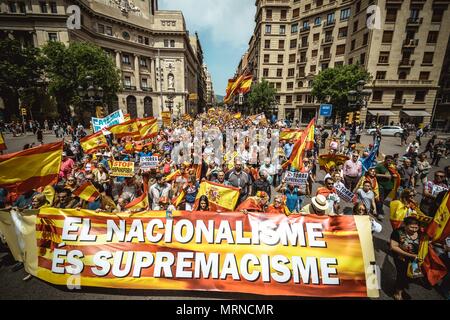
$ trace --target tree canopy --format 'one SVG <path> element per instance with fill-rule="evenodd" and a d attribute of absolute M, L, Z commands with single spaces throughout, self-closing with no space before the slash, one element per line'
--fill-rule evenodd
<path fill-rule="evenodd" d="M 323 70 L 314 78 L 312 86 L 312 95 L 317 98 L 318 102 L 323 103 L 327 102 L 333 105 L 333 113 L 334 117 L 338 113 L 342 116 L 348 112 L 356 111 L 349 107 L 348 98 L 348 92 L 351 90 L 356 90 L 357 82 L 361 80 L 368 81 L 371 79 L 371 75 L 359 65 L 345 65 Z"/>
<path fill-rule="evenodd" d="M 262 78 L 262 81 L 254 85 L 248 97 L 248 102 L 252 111 L 252 112 L 256 113 L 261 112 L 268 112 L 272 106 L 276 105 L 276 90 L 272 87 L 270 85 L 268 81 Z"/>
<path fill-rule="evenodd" d="M 83 42 L 74 42 L 66 46 L 62 43 L 58 42 L 50 42 L 42 49 L 47 67 L 46 73 L 49 83 L 49 91 L 56 99 L 60 113 L 66 117 L 70 117 L 69 110 L 69 105 L 74 105 L 76 115 L 81 116 L 86 106 L 81 100 L 77 93 L 77 89 L 80 85 L 85 88 L 89 87 L 85 77 L 91 76 L 94 86 L 103 88 L 104 94 L 104 102 L 109 105 L 113 97 L 120 88 L 120 74 L 112 58 L 103 50 L 95 45 Z"/>

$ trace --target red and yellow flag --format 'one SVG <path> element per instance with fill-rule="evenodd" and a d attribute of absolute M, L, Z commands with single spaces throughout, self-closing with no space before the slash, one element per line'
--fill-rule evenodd
<path fill-rule="evenodd" d="M 5 188 L 12 192 L 22 193 L 44 186 L 53 184 L 57 182 L 59 173 L 63 147 L 63 141 L 52 143 L 5 155 L 0 155 L 0 187 Z"/>
<path fill-rule="evenodd" d="M 201 183 L 195 202 L 195 208 L 197 208 L 199 204 L 199 200 L 202 195 L 206 195 L 209 201 L 209 207 L 210 211 L 214 211 L 218 210 L 225 211 L 233 211 L 237 203 L 239 196 L 240 192 L 238 188 L 233 187 L 208 181 L 206 181 Z"/>
<path fill-rule="evenodd" d="M 388 169 L 391 174 L 393 179 L 394 179 L 394 186 L 388 197 L 392 200 L 396 200 L 397 198 L 397 193 L 400 186 L 401 180 L 400 175 L 395 166 L 393 165 L 391 165 Z"/>
<path fill-rule="evenodd" d="M 159 128 L 158 129 L 157 119 L 153 118 L 154 117 L 148 117 L 150 118 L 137 119 L 139 129 L 140 137 L 142 140 L 151 138 L 157 136 Z"/>
<path fill-rule="evenodd" d="M 310 122 L 299 140 L 295 144 L 290 158 L 287 162 L 283 164 L 283 169 L 287 168 L 289 165 L 297 170 L 303 170 L 303 161 L 304 155 L 306 150 L 312 149 L 314 145 L 314 137 L 315 121 L 314 117 Z"/>
<path fill-rule="evenodd" d="M 149 207 L 148 192 L 148 179 L 144 178 L 143 183 L 143 194 L 139 197 L 130 202 L 129 204 L 125 206 L 126 209 L 133 210 L 142 209 L 146 209 Z"/>
<path fill-rule="evenodd" d="M 251 86 L 253 81 L 253 76 L 251 75 L 247 75 L 249 76 L 244 77 L 242 81 L 239 89 L 239 93 L 245 94 L 249 92 L 251 90 Z"/>
<path fill-rule="evenodd" d="M 126 122 L 130 120 L 131 120 L 131 118 L 130 114 L 124 114 L 124 122 Z"/>
<path fill-rule="evenodd" d="M 346 156 L 341 154 L 326 154 L 324 155 L 320 155 L 318 159 L 320 168 L 322 170 L 326 170 L 324 171 L 329 172 L 332 167 L 336 167 L 341 164 L 344 164 L 348 159 L 349 161 L 349 157 Z"/>
<path fill-rule="evenodd" d="M 172 200 L 172 204 L 177 208 L 181 203 L 185 197 L 186 194 L 184 190 L 182 190 L 179 195 Z"/>
<path fill-rule="evenodd" d="M 127 121 L 120 124 L 114 125 L 108 128 L 109 131 L 114 134 L 116 138 L 120 138 L 130 136 L 139 136 L 140 132 L 138 127 L 138 123 L 135 118 L 131 120 Z"/>
<path fill-rule="evenodd" d="M 179 176 L 181 176 L 181 171 L 179 170 L 177 170 L 169 174 L 165 177 L 165 182 L 169 182 L 176 179 Z"/>
<path fill-rule="evenodd" d="M 7 148 L 4 138 L 2 133 L 0 131 L 0 151 L 6 150 Z"/>
<path fill-rule="evenodd" d="M 291 139 L 298 140 L 301 138 L 303 131 L 304 130 L 298 129 L 285 129 L 281 130 L 279 138 L 281 139 L 279 140 L 289 140 Z"/>
<path fill-rule="evenodd" d="M 96 200 L 100 195 L 100 193 L 90 181 L 87 181 L 82 185 L 75 190 L 73 192 L 74 195 L 88 202 L 92 202 Z"/>
<path fill-rule="evenodd" d="M 224 99 L 224 103 L 229 103 L 234 95 L 239 92 L 244 81 L 246 81 L 246 86 L 248 86 L 248 81 L 250 78 L 250 85 L 251 87 L 251 83 L 252 75 L 248 75 L 246 76 L 243 74 L 242 74 L 234 81 L 229 90 L 227 93 L 226 97 Z"/>
<path fill-rule="evenodd" d="M 101 130 L 98 132 L 80 139 L 80 144 L 84 152 L 89 154 L 94 152 L 99 149 L 108 147 L 108 144 L 106 139 Z"/>
<path fill-rule="evenodd" d="M 426 232 L 430 238 L 431 241 L 440 242 L 444 241 L 448 237 L 450 236 L 450 192 L 447 193 L 442 202 L 436 214 L 427 229 Z"/>

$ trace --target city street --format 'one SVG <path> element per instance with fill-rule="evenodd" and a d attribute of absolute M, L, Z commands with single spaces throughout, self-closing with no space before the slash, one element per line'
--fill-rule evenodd
<path fill-rule="evenodd" d="M 10 268 L 14 263 L 4 249 L 3 249 L 0 253 L 0 298 L 5 299 L 120 299 L 194 299 L 200 298 L 205 299 L 235 299 L 240 298 L 267 299 L 266 295 L 262 296 L 217 292 L 196 292 L 117 290 L 102 288 L 83 288 L 79 290 L 69 290 L 64 287 L 53 286 L 36 278 L 26 281 L 21 281 L 25 274 L 24 269 L 13 273 Z M 396 273 L 392 257 L 389 256 L 389 248 L 388 241 L 392 230 L 388 218 L 389 208 L 385 207 L 386 218 L 383 222 L 383 231 L 379 234 L 375 234 L 373 238 L 377 264 L 381 271 L 380 278 L 381 282 L 380 299 L 392 300 L 394 278 Z M 433 288 L 428 289 L 419 284 L 412 284 L 407 292 L 412 299 L 439 300 L 444 298 Z M 37 143 L 36 138 L 30 135 L 13 138 L 11 134 L 4 134 L 9 153 L 21 150 L 24 144 L 33 142 Z M 405 152 L 406 147 L 400 147 L 400 138 L 383 137 L 381 148 L 381 153 L 388 154 L 400 153 L 400 158 Z M 363 135 L 361 148 L 372 142 L 372 136 Z M 44 137 L 46 143 L 58 140 L 53 134 L 49 134 Z M 450 164 L 450 160 L 443 158 L 440 165 L 441 169 Z M 352 209 L 348 203 L 344 210 L 345 215 Z M 417 201 L 421 199 L 422 190 L 419 185 Z M 324 172 L 320 171 L 318 175 L 319 181 L 323 180 Z M 434 167 L 428 177 L 433 177 L 434 173 L 438 168 Z M 424 138 L 422 149 L 429 138 Z M 314 187 L 314 192 L 317 188 L 318 183 Z"/>

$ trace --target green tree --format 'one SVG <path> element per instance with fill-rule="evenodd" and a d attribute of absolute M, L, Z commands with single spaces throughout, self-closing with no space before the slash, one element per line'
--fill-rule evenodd
<path fill-rule="evenodd" d="M 6 108 L 5 112 L 6 120 L 10 120 L 12 115 L 19 113 L 19 98 L 21 98 L 24 106 L 28 99 L 33 99 L 33 95 L 43 83 L 42 81 L 45 64 L 40 55 L 40 49 L 23 45 L 19 41 L 8 38 L 0 41 L 0 95 L 5 101 Z"/>
<path fill-rule="evenodd" d="M 314 78 L 312 86 L 312 95 L 315 96 L 320 103 L 329 103 L 333 105 L 333 113 L 332 117 L 335 119 L 338 114 L 341 119 L 345 119 L 345 115 L 349 112 L 355 111 L 355 108 L 349 106 L 348 97 L 348 92 L 351 90 L 356 90 L 357 82 L 361 80 L 367 81 L 371 80 L 371 75 L 359 65 L 345 65 L 323 70 Z"/>
<path fill-rule="evenodd" d="M 261 112 L 268 113 L 272 107 L 276 105 L 276 90 L 272 87 L 270 85 L 268 81 L 262 78 L 262 81 L 254 85 L 248 97 L 248 102 L 250 106 L 251 113 L 259 113 Z"/>
<path fill-rule="evenodd" d="M 87 88 L 86 77 L 91 75 L 94 86 L 102 87 L 104 94 L 103 100 L 107 105 L 111 104 L 113 98 L 120 87 L 120 74 L 112 58 L 103 50 L 95 45 L 83 42 L 75 42 L 71 43 L 67 46 L 59 42 L 50 42 L 42 48 L 47 66 L 46 72 L 49 82 L 49 91 L 55 97 L 58 107 L 58 111 L 63 119 L 70 119 L 69 105 L 74 105 L 75 113 L 79 119 L 84 118 L 85 122 L 92 116 L 95 110 L 82 102 L 77 92 L 77 88 L 80 86 Z"/>

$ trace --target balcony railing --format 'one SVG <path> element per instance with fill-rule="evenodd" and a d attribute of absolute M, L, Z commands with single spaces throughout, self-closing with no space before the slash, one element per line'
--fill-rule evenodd
<path fill-rule="evenodd" d="M 306 42 L 304 43 L 302 41 L 298 46 L 300 50 L 300 48 L 304 48 L 308 47 L 308 43 Z"/>
<path fill-rule="evenodd" d="M 144 91 L 152 92 L 153 91 L 151 87 L 141 87 L 141 90 Z"/>
<path fill-rule="evenodd" d="M 379 79 L 375 80 L 374 85 L 385 86 L 432 86 L 433 84 L 433 80 L 409 80 L 405 79 L 393 80 L 386 80 Z"/>
<path fill-rule="evenodd" d="M 325 28 L 330 27 L 335 25 L 336 21 L 335 18 L 334 20 L 326 21 L 325 20 L 324 26 Z"/>
<path fill-rule="evenodd" d="M 306 74 L 304 73 L 298 73 L 297 76 L 297 78 L 302 78 L 306 77 Z"/>
<path fill-rule="evenodd" d="M 325 55 L 321 55 L 320 58 L 321 62 L 323 60 L 327 60 L 331 59 L 331 54 L 323 54 Z"/>
<path fill-rule="evenodd" d="M 414 65 L 414 60 L 406 59 L 402 59 L 399 64 L 399 66 L 406 67 L 410 67 Z"/>
<path fill-rule="evenodd" d="M 322 40 L 322 44 L 330 44 L 332 43 L 334 38 L 331 36 L 327 36 L 323 39 Z"/>
<path fill-rule="evenodd" d="M 126 85 L 124 85 L 124 90 L 136 90 L 136 86 Z"/>
<path fill-rule="evenodd" d="M 298 59 L 297 62 L 299 64 L 306 64 L 307 63 L 307 59 L 305 56 L 304 58 Z"/>
<path fill-rule="evenodd" d="M 417 39 L 405 39 L 403 42 L 403 46 L 406 47 L 416 47 L 418 44 L 419 40 Z"/>
<path fill-rule="evenodd" d="M 406 103 L 406 99 L 395 99 L 395 98 L 392 100 L 392 104 L 395 105 L 404 105 Z"/>
<path fill-rule="evenodd" d="M 307 32 L 309 32 L 310 28 L 310 26 L 306 26 L 308 27 L 303 27 L 300 29 L 300 33 Z"/>
<path fill-rule="evenodd" d="M 416 17 L 418 18 L 411 18 L 411 17 L 407 19 L 407 25 L 409 26 L 413 26 L 422 24 L 423 20 L 422 16 L 421 18 Z"/>

